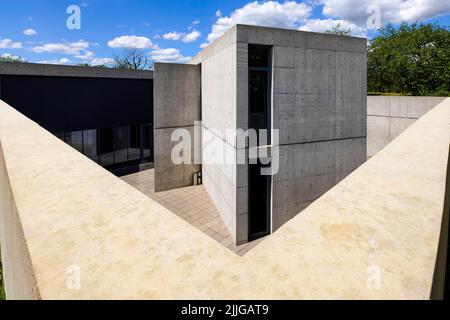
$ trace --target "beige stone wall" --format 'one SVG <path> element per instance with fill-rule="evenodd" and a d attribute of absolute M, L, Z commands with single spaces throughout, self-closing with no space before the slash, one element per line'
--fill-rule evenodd
<path fill-rule="evenodd" d="M 10 248 L 2 258 L 6 269 L 6 289 L 10 298 L 75 299 L 430 299 L 443 215 L 449 148 L 449 98 L 412 125 L 388 146 L 242 258 L 235 255 L 152 200 L 97 165 L 0 101 L 0 141 L 2 153 L 1 172 L 2 248 Z M 66 286 L 70 275 L 66 272 L 75 265 L 80 270 L 80 289 Z M 18 248 L 11 244 L 22 238 L 24 244 Z M 17 211 L 10 209 L 14 199 Z"/>
<path fill-rule="evenodd" d="M 14 198 L 9 179 L 1 143 L 0 144 L 0 236 L 1 258 L 3 269 L 3 275 L 7 299 L 40 299 L 39 289 L 36 284 L 34 272 L 30 258 L 28 248 Z M 5 125 L 4 121 L 12 120 L 12 116 L 19 122 L 21 117 L 18 113 L 12 112 L 7 116 L 3 111 L 2 116 L 6 116 L 1 120 L 0 130 L 4 130 Z"/>

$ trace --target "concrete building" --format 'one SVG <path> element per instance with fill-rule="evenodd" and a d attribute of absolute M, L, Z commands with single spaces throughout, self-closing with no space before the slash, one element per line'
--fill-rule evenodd
<path fill-rule="evenodd" d="M 191 186 L 200 173 L 205 188 L 235 244 L 243 244 L 272 233 L 304 209 L 364 162 L 367 154 L 366 39 L 270 28 L 237 25 L 192 59 L 189 64 L 155 64 L 155 71 L 111 70 L 112 69 L 13 63 L 0 63 L 0 98 L 103 167 L 119 176 L 136 172 L 154 162 L 155 171 L 154 184 L 156 192 Z M 172 154 L 178 142 L 172 135 L 180 128 L 190 133 L 188 161 L 178 164 L 173 163 Z M 256 146 L 250 144 L 249 129 L 269 131 L 266 141 L 258 140 Z M 221 161 L 209 161 L 222 152 L 226 157 Z M 272 170 L 274 175 L 261 175 L 261 170 Z"/>
<path fill-rule="evenodd" d="M 6 63 L 0 63 L 0 99 L 12 105 L 19 111 L 103 167 L 119 176 L 139 171 L 142 166 L 153 161 L 153 71 L 133 70 L 25 63 Z"/>
<path fill-rule="evenodd" d="M 237 25 L 192 59 L 189 65 L 155 64 L 155 99 L 154 103 L 155 135 L 155 189 L 160 191 L 192 185 L 192 175 L 201 171 L 204 185 L 236 243 L 244 243 L 275 231 L 366 161 L 367 130 L 366 39 L 243 25 Z M 256 164 L 248 164 L 251 153 L 248 142 L 239 145 L 240 135 L 227 135 L 227 130 L 266 129 L 273 133 L 265 142 L 258 141 L 258 150 L 266 149 L 269 160 L 279 159 L 279 169 L 272 177 L 258 174 L 264 165 L 261 160 Z M 171 159 L 171 148 L 167 148 L 173 139 L 172 134 L 176 128 L 195 132 L 195 121 L 201 121 L 201 142 L 197 136 L 191 142 L 191 159 L 202 149 L 202 164 L 188 163 L 174 165 Z M 224 150 L 234 161 L 219 163 L 206 161 L 207 149 Z"/>

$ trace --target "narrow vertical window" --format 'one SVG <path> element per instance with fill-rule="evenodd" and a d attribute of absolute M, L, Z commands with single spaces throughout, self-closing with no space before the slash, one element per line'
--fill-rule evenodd
<path fill-rule="evenodd" d="M 249 65 L 249 95 L 248 128 L 251 130 L 256 130 L 258 138 L 258 146 L 271 145 L 271 139 L 270 132 L 272 127 L 271 118 L 271 47 L 256 45 L 249 45 L 248 51 L 249 51 L 248 61 Z M 268 235 L 270 233 L 271 217 L 271 188 L 272 180 L 270 176 L 265 176 L 261 175 L 261 169 L 265 166 L 258 160 L 258 164 L 249 164 L 248 171 L 248 193 L 249 241 Z M 268 137 L 262 142 L 259 135 L 260 130 L 266 130 Z"/>

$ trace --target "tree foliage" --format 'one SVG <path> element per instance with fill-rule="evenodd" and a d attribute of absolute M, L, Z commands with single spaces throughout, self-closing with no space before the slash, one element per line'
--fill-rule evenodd
<path fill-rule="evenodd" d="M 146 57 L 145 53 L 137 49 L 131 48 L 122 50 L 121 54 L 113 56 L 114 62 L 114 67 L 121 69 L 126 69 L 145 70 L 149 69 L 151 66 L 150 60 Z"/>
<path fill-rule="evenodd" d="M 24 59 L 20 57 L 10 56 L 4 55 L 6 56 L 0 56 L 0 62 L 9 62 L 24 63 L 25 61 Z"/>
<path fill-rule="evenodd" d="M 76 65 L 78 66 L 90 68 L 109 68 L 105 65 L 94 65 L 87 63 L 81 63 Z"/>
<path fill-rule="evenodd" d="M 379 30 L 378 36 L 371 40 L 368 49 L 368 86 L 369 92 L 386 93 L 397 93 L 423 96 L 427 95 L 446 96 L 450 95 L 450 32 L 448 28 L 432 24 L 415 23 L 411 24 L 403 23 L 397 27 L 389 25 Z"/>
<path fill-rule="evenodd" d="M 352 34 L 351 28 L 350 27 L 346 28 L 339 22 L 330 29 L 325 31 L 325 33 L 329 34 L 347 36 L 351 36 Z"/>

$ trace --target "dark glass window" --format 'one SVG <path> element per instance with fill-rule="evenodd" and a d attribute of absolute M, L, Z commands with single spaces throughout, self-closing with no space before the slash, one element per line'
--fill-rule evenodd
<path fill-rule="evenodd" d="M 250 96 L 249 113 L 249 128 L 256 129 L 254 130 L 267 129 L 268 127 L 268 121 L 267 117 L 268 107 L 268 93 L 267 89 L 268 81 L 268 73 L 265 71 L 249 71 L 250 83 L 249 91 Z"/>
<path fill-rule="evenodd" d="M 270 201 L 271 193 L 271 177 L 261 175 L 261 169 L 266 166 L 259 164 L 249 164 L 249 193 L 248 197 L 249 211 L 249 240 L 255 240 L 270 233 L 270 213 L 271 199 Z"/>
<path fill-rule="evenodd" d="M 129 165 L 138 165 L 142 163 L 153 161 L 153 145 L 152 124 L 148 125 L 130 125 L 111 128 L 103 128 L 70 132 L 55 134 L 56 136 L 94 161 L 111 170 Z"/>
<path fill-rule="evenodd" d="M 249 45 L 249 96 L 248 123 L 249 129 L 254 129 L 258 131 L 258 145 L 271 143 L 270 131 L 271 129 L 271 108 L 270 104 L 271 90 L 271 48 L 266 46 L 261 46 Z M 264 166 L 259 162 L 255 164 L 248 165 L 248 224 L 249 240 L 254 240 L 270 233 L 271 193 L 271 177 L 261 175 L 261 170 Z M 260 141 L 259 130 L 267 130 L 268 137 L 264 141 Z"/>
<path fill-rule="evenodd" d="M 83 152 L 82 145 L 83 147 L 82 138 L 83 140 L 82 131 L 73 131 L 75 132 L 66 133 L 65 142 L 70 145 L 78 151 L 81 152 Z"/>
<path fill-rule="evenodd" d="M 129 160 L 137 160 L 141 158 L 141 141 L 140 126 L 137 126 L 134 125 L 130 126 L 130 139 L 129 156 Z"/>
<path fill-rule="evenodd" d="M 144 159 L 150 159 L 151 155 L 151 151 L 152 137 L 151 132 L 152 128 L 151 125 L 145 125 L 143 128 L 144 140 L 143 147 Z"/>
<path fill-rule="evenodd" d="M 128 160 L 128 144 L 129 138 L 128 134 L 129 128 L 128 126 L 124 126 L 122 127 L 118 127 L 114 128 L 114 144 L 115 160 L 114 158 L 115 163 L 120 163 L 129 161 Z"/>
<path fill-rule="evenodd" d="M 112 128 L 103 128 L 98 130 L 98 145 L 99 153 L 100 165 L 105 166 L 109 165 L 114 164 L 114 133 Z"/>
<path fill-rule="evenodd" d="M 84 130 L 83 133 L 83 153 L 88 157 L 94 161 L 98 162 L 97 143 L 97 131 L 98 130 L 95 129 L 91 130 Z"/>
<path fill-rule="evenodd" d="M 98 144 L 99 154 L 105 154 L 113 152 L 114 148 L 113 143 L 113 129 L 111 128 L 100 128 L 102 129 L 98 129 Z"/>
<path fill-rule="evenodd" d="M 249 67 L 255 67 L 268 68 L 270 67 L 270 63 L 269 59 L 270 55 L 270 47 L 266 46 L 254 45 L 249 45 L 249 49 L 248 62 Z"/>
<path fill-rule="evenodd" d="M 270 144 L 271 139 L 270 135 L 271 123 L 270 98 L 271 92 L 271 66 L 270 62 L 271 56 L 271 47 L 256 45 L 249 45 L 249 117 L 249 121 L 248 123 L 249 129 L 261 130 L 266 129 L 268 134 L 266 143 L 262 144 Z M 260 143 L 258 133 L 258 144 Z"/>

